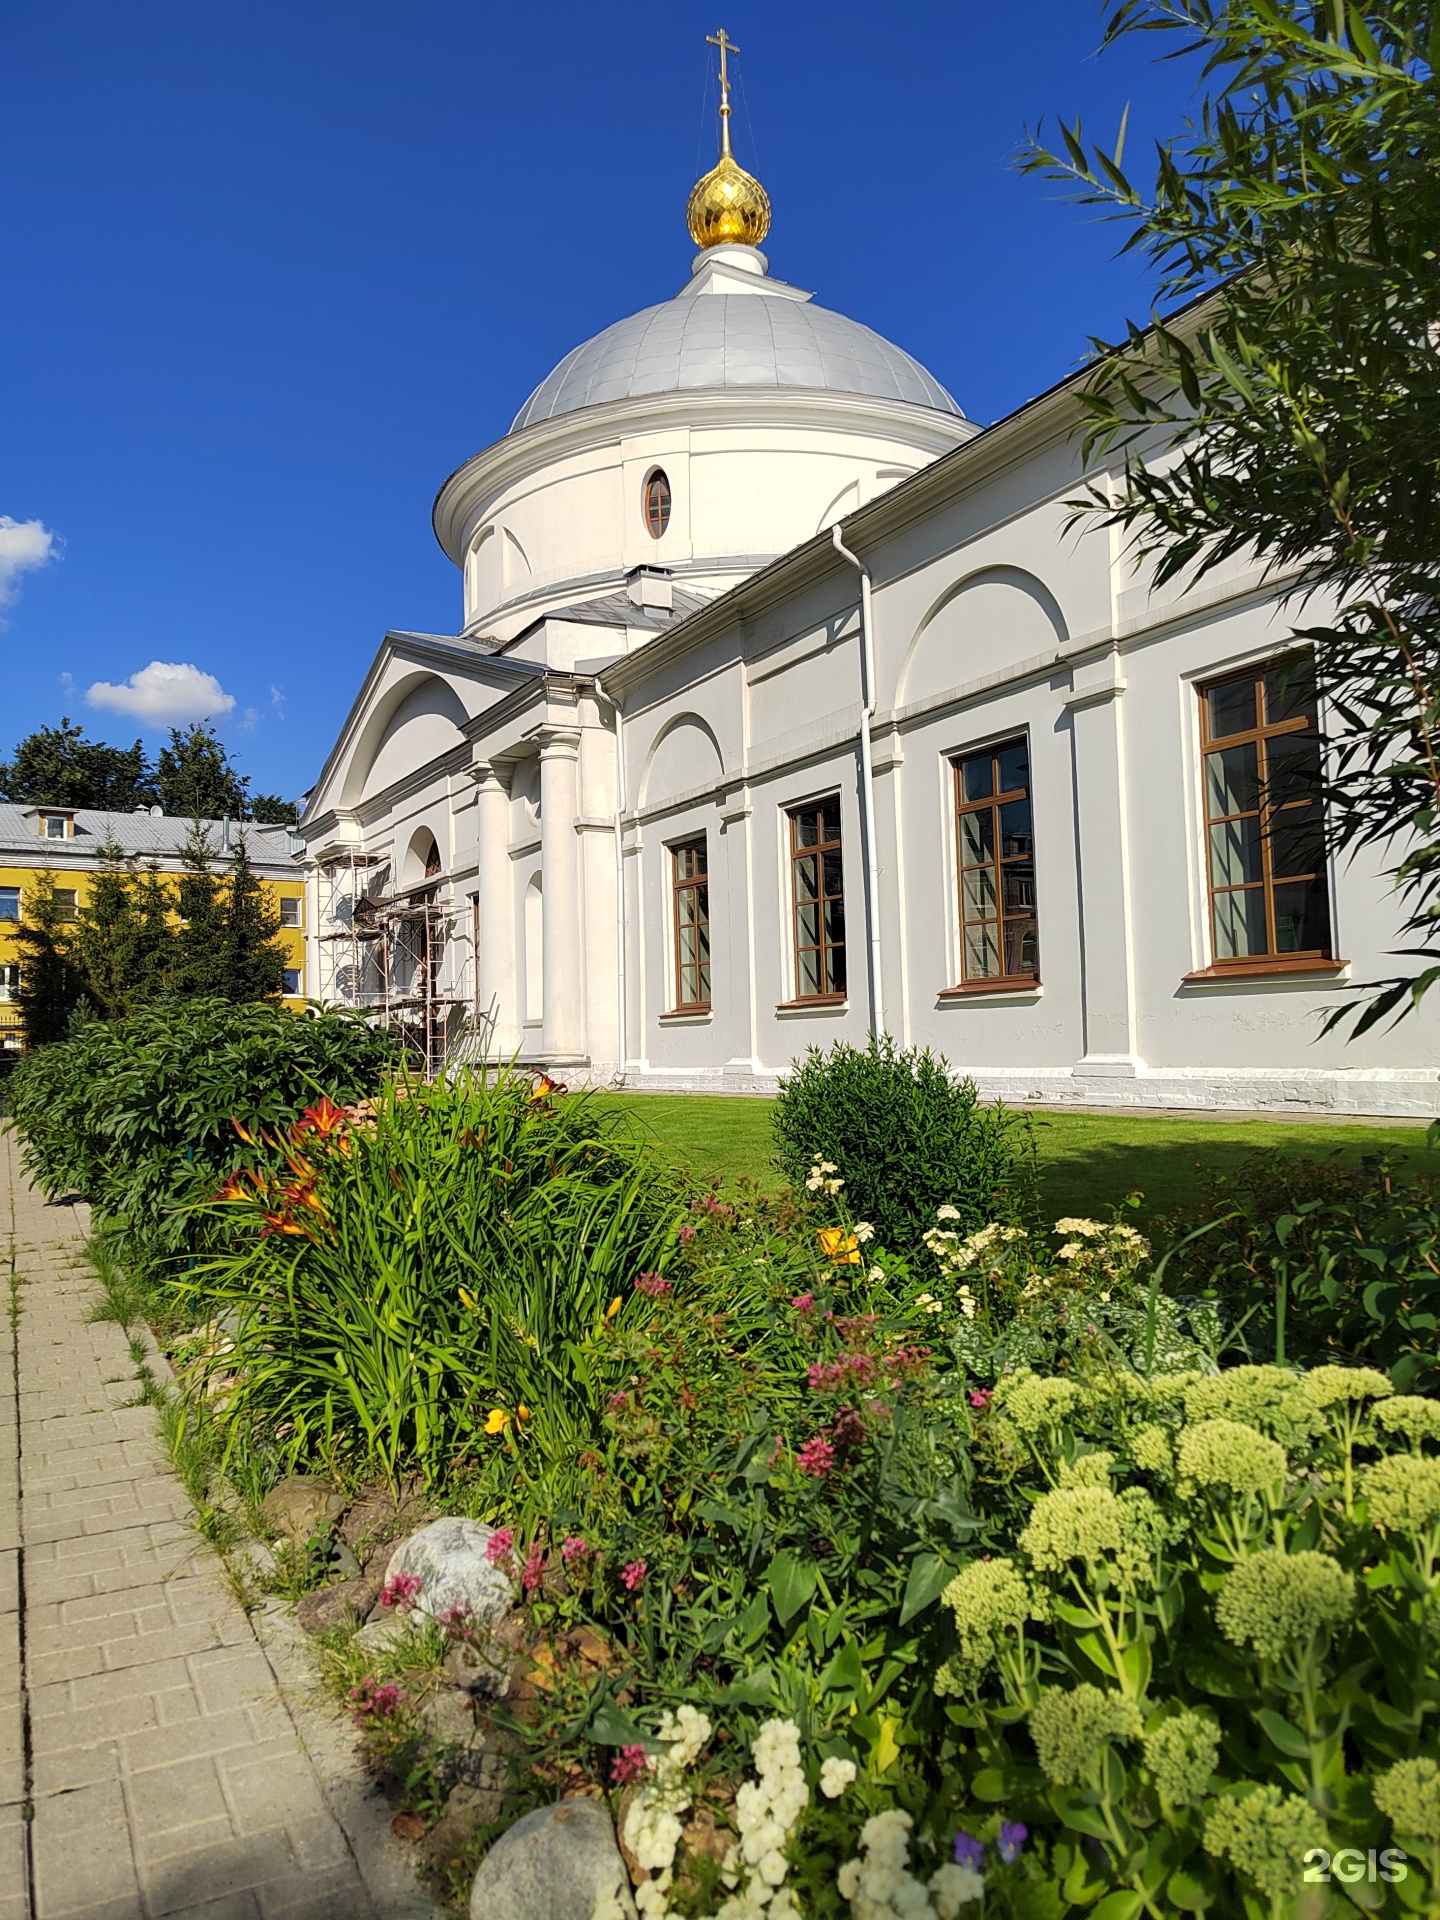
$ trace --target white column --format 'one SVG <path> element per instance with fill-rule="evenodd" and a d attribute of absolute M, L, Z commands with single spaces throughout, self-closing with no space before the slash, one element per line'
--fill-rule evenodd
<path fill-rule="evenodd" d="M 1077 1077 L 1132 1078 L 1141 1067 L 1137 1044 L 1122 711 L 1125 686 L 1118 655 L 1110 654 L 1075 670 L 1073 694 L 1066 701 L 1072 725 L 1077 836 L 1084 1054 L 1075 1069 Z"/>
<path fill-rule="evenodd" d="M 541 854 L 543 878 L 543 1053 L 549 1061 L 559 1064 L 584 1060 L 581 931 L 577 830 L 579 731 L 547 728 L 540 736 L 541 784 Z"/>
<path fill-rule="evenodd" d="M 507 1060 L 519 1044 L 519 1009 L 516 1003 L 515 962 L 514 888 L 509 855 L 510 795 L 507 775 L 491 763 L 480 762 L 471 769 L 477 788 L 477 879 L 476 974 L 478 1010 L 483 1017 L 494 1004 L 498 1017 L 490 1042 L 491 1052 Z"/>

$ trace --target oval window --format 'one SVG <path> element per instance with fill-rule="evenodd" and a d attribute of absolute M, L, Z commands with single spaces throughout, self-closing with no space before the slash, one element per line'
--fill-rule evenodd
<path fill-rule="evenodd" d="M 663 536 L 668 526 L 671 510 L 671 491 L 668 478 L 663 470 L 656 469 L 646 480 L 643 500 L 645 524 L 650 535 L 657 540 Z"/>

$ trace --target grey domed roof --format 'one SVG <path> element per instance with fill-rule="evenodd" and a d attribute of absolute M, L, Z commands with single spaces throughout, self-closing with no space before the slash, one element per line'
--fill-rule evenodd
<path fill-rule="evenodd" d="M 570 353 L 535 391 L 514 420 L 512 432 L 578 409 L 628 397 L 698 389 L 791 388 L 858 394 L 906 402 L 963 417 L 953 398 L 914 358 L 864 325 L 813 304 L 786 288 L 787 297 L 767 297 L 768 288 L 738 293 L 682 294 L 612 325 Z"/>

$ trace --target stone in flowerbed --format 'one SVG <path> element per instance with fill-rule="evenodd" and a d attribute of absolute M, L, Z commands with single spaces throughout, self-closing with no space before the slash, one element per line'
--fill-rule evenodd
<path fill-rule="evenodd" d="M 471 1519 L 453 1517 L 434 1521 L 399 1544 L 387 1564 L 382 1602 L 445 1624 L 462 1621 L 468 1631 L 483 1635 L 494 1628 L 510 1609 L 514 1595 L 514 1585 L 490 1547 L 497 1530 Z"/>
<path fill-rule="evenodd" d="M 365 1621 L 379 1602 L 382 1583 L 378 1578 L 361 1576 L 315 1589 L 301 1597 L 296 1607 L 296 1623 L 309 1635 L 316 1636 L 350 1624 Z"/>
<path fill-rule="evenodd" d="M 531 1813 L 514 1824 L 488 1851 L 473 1882 L 469 1920 L 501 1920 L 501 1916 L 544 1916 L 546 1920 L 592 1920 L 598 1903 L 609 1899 L 628 1920 L 634 1920 L 635 1909 L 611 1819 L 604 1806 L 593 1799 L 571 1798 Z"/>
<path fill-rule="evenodd" d="M 272 1537 L 304 1542 L 316 1534 L 330 1529 L 345 1509 L 346 1501 L 334 1486 L 322 1479 L 303 1475 L 290 1475 L 280 1481 L 265 1497 L 261 1505 L 261 1516 Z"/>

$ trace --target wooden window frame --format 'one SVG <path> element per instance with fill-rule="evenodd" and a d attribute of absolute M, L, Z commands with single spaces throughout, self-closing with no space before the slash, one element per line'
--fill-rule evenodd
<path fill-rule="evenodd" d="M 848 1001 L 848 929 L 838 942 L 827 937 L 825 908 L 830 901 L 838 900 L 844 914 L 843 831 L 838 794 L 830 794 L 786 808 L 794 996 L 781 1004 L 779 1010 L 842 1005 Z M 816 861 L 818 890 L 813 903 L 818 909 L 818 946 L 802 941 L 800 919 L 799 869 L 801 862 L 812 858 Z M 808 951 L 819 954 L 819 976 L 823 982 L 834 977 L 831 955 L 837 951 L 842 955 L 847 984 L 838 988 L 827 987 L 816 993 L 802 991 L 801 954 Z M 799 842 L 800 821 L 809 814 L 823 820 L 824 809 L 833 803 L 838 818 L 834 839 L 820 839 L 823 825 L 817 825 L 817 840 L 807 847 Z M 839 854 L 841 861 L 841 885 L 835 893 L 824 892 L 824 854 Z"/>
<path fill-rule="evenodd" d="M 1025 733 L 1009 735 L 993 744 L 967 749 L 951 756 L 955 829 L 955 867 L 960 978 L 956 985 L 942 990 L 940 999 L 1034 991 L 1042 985 L 1038 964 L 1038 900 L 1026 911 L 1006 913 L 1004 903 L 1004 866 L 1017 863 L 1022 856 L 1011 856 L 1009 863 L 1001 850 L 1000 811 L 1003 806 L 1024 799 L 1031 809 L 1030 858 L 1033 873 L 1035 857 L 1033 767 L 1029 766 L 1029 739 Z M 1023 973 L 1002 972 L 970 979 L 966 977 L 965 873 L 972 870 L 964 862 L 964 817 L 989 811 L 992 816 L 992 859 L 985 863 L 995 876 L 995 919 L 1002 967 L 1005 960 L 1007 924 L 1028 920 L 1034 922 L 1037 960 L 1035 968 Z M 998 759 L 1003 752 L 1018 745 L 1026 749 L 1028 774 L 1026 786 L 999 790 Z M 991 794 L 970 802 L 964 795 L 964 765 L 987 754 L 991 760 Z"/>
<path fill-rule="evenodd" d="M 1200 719 L 1200 805 L 1209 964 L 1183 976 L 1187 982 L 1341 972 L 1348 963 L 1335 956 L 1329 861 L 1322 828 L 1321 865 L 1308 873 L 1274 875 L 1275 838 L 1269 824 L 1275 810 L 1265 798 L 1269 741 L 1311 730 L 1320 738 L 1318 704 L 1314 713 L 1276 721 L 1261 720 L 1264 678 L 1287 664 L 1304 665 L 1303 656 L 1282 656 L 1204 680 L 1196 685 Z M 1276 950 L 1275 887 L 1318 879 L 1324 883 L 1326 945 L 1283 953 Z M 1260 881 L 1219 887 L 1212 878 L 1211 827 L 1253 817 L 1260 819 Z M 1221 958 L 1216 929 L 1216 895 L 1260 891 L 1264 905 L 1267 952 Z M 1256 750 L 1256 805 L 1231 814 L 1211 814 L 1207 760 L 1210 753 L 1253 744 Z M 1253 688 L 1255 725 L 1232 733 L 1212 734 L 1209 695 L 1218 689 L 1248 681 Z M 1279 811 L 1302 805 L 1322 806 L 1318 794 L 1312 801 L 1282 802 Z"/>
<path fill-rule="evenodd" d="M 53 897 L 57 907 L 57 918 L 67 924 L 78 923 L 80 904 L 78 888 L 57 888 L 53 888 Z M 59 904 L 62 900 L 69 903 L 70 910 L 66 912 L 58 911 Z"/>
<path fill-rule="evenodd" d="M 702 965 L 698 951 L 693 963 L 682 959 L 682 895 L 693 892 L 697 898 L 694 925 L 697 929 L 703 925 L 706 937 L 705 970 L 711 973 L 710 987 L 713 993 L 713 959 L 708 946 L 710 925 L 709 904 L 708 835 L 702 833 L 670 845 L 667 850 L 670 863 L 671 885 L 671 935 L 674 953 L 673 977 L 674 1001 L 670 1015 L 696 1015 L 710 1013 L 712 1005 L 710 993 L 703 1000 L 698 997 Z M 697 850 L 702 863 L 699 871 L 682 876 L 681 865 L 682 856 Z M 693 972 L 697 998 L 685 998 L 686 974 Z M 703 919 L 700 912 L 699 897 L 704 894 Z"/>
<path fill-rule="evenodd" d="M 673 510 L 673 491 L 666 472 L 662 467 L 655 467 L 647 475 L 642 488 L 642 519 L 649 537 L 659 542 L 668 530 Z M 664 489 L 658 512 L 654 507 L 657 486 Z"/>

